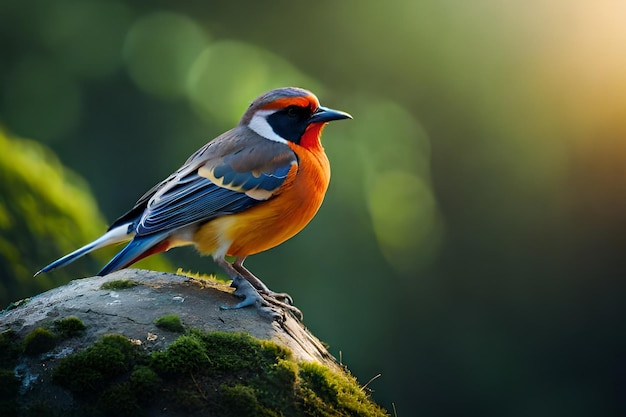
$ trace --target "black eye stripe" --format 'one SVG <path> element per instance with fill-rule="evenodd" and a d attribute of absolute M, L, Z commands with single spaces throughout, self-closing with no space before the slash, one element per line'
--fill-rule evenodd
<path fill-rule="evenodd" d="M 293 105 L 287 107 L 272 114 L 267 118 L 268 122 L 276 134 L 285 139 L 293 142 L 298 143 L 308 124 L 311 116 L 311 111 L 309 107 L 304 107 Z"/>

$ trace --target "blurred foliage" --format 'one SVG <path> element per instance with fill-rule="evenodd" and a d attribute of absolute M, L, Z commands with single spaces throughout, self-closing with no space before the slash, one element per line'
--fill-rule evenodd
<path fill-rule="evenodd" d="M 0 190 L 0 305 L 5 306 L 11 302 L 63 284 L 74 278 L 94 275 L 111 255 L 111 250 L 98 252 L 94 255 L 88 255 L 89 261 L 79 261 L 63 269 L 33 278 L 33 274 L 44 266 L 62 255 L 70 252 L 99 236 L 106 228 L 95 202 L 83 180 L 60 164 L 57 158 L 49 149 L 34 141 L 8 137 L 0 130 L 0 176 L 2 180 Z M 150 261 L 153 267 L 165 268 L 167 264 L 157 258 Z"/>
<path fill-rule="evenodd" d="M 609 415 L 626 408 L 624 398 L 626 337 L 619 330 L 626 311 L 623 250 L 626 241 L 626 5 L 618 0 L 532 0 L 524 2 L 434 0 L 379 2 L 357 0 L 302 2 L 205 2 L 66 0 L 0 1 L 0 121 L 11 133 L 44 142 L 89 183 L 107 220 L 122 214 L 143 192 L 177 168 L 187 156 L 211 138 L 233 126 L 254 96 L 271 88 L 292 84 L 312 89 L 325 105 L 351 112 L 355 120 L 330 125 L 323 138 L 334 171 L 324 206 L 308 228 L 284 245 L 251 258 L 246 265 L 277 291 L 289 291 L 305 314 L 308 326 L 335 349 L 361 381 L 382 373 L 370 386 L 376 399 L 389 410 L 393 401 L 400 415 Z M 220 273 L 217 267 L 188 248 L 167 255 L 175 266 L 204 273 Z M 24 220 L 15 238 L 36 240 Z M 16 256 L 24 256 L 17 241 L 9 239 Z M 77 247 L 98 234 L 93 231 L 75 243 Z M 38 292 L 28 280 L 19 291 Z"/>
<path fill-rule="evenodd" d="M 64 283 L 62 277 L 50 275 L 35 279 L 32 275 L 60 254 L 69 252 L 100 233 L 105 227 L 94 200 L 90 197 L 86 186 L 76 175 L 62 167 L 51 151 L 36 142 L 22 139 L 9 138 L 0 132 L 0 143 L 3 151 L 0 155 L 0 166 L 3 181 L 0 190 L 0 202 L 1 224 L 0 247 L 2 286 L 0 296 L 3 306 L 9 302 Z M 88 273 L 84 266 L 67 271 L 68 276 L 80 277 Z"/>

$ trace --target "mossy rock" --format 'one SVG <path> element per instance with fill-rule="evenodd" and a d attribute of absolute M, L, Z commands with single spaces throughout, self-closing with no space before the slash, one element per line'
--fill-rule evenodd
<path fill-rule="evenodd" d="M 216 415 L 225 416 L 282 416 L 286 417 L 309 416 L 386 416 L 386 412 L 370 400 L 366 393 L 345 370 L 324 366 L 319 363 L 297 361 L 290 350 L 271 341 L 257 339 L 245 333 L 212 332 L 190 329 L 162 351 L 149 351 L 126 337 L 118 334 L 105 335 L 89 346 L 66 356 L 52 364 L 51 383 L 69 392 L 72 398 L 70 408 L 64 403 L 40 399 L 26 409 L 20 409 L 16 401 L 21 383 L 11 369 L 0 369 L 0 410 L 4 411 L 2 415 L 38 415 L 105 416 Z M 43 333 L 40 327 L 28 335 Z"/>
<path fill-rule="evenodd" d="M 23 350 L 26 355 L 35 355 L 50 351 L 57 343 L 57 337 L 50 331 L 42 327 L 38 327 L 29 333 L 24 340 Z"/>
<path fill-rule="evenodd" d="M 0 415 L 117 416 L 180 416 L 185 415 L 256 416 L 385 416 L 386 412 L 370 400 L 367 393 L 349 373 L 335 362 L 324 346 L 299 323 L 289 316 L 282 325 L 262 318 L 253 307 L 237 310 L 220 310 L 219 305 L 237 302 L 230 287 L 224 284 L 176 275 L 126 269 L 109 276 L 81 279 L 33 298 L 30 302 L 0 314 L 0 380 L 5 384 L 0 393 Z M 137 284 L 124 289 L 103 289 L 102 285 L 113 280 L 131 280 Z M 161 326 L 174 324 L 177 332 Z"/>
<path fill-rule="evenodd" d="M 86 349 L 63 358 L 58 364 L 53 373 L 53 382 L 64 387 L 76 395 L 90 397 L 99 395 L 107 388 L 113 380 L 130 373 L 138 363 L 142 363 L 143 355 L 126 337 L 119 335 L 106 335 Z"/>
<path fill-rule="evenodd" d="M 62 359 L 53 373 L 53 381 L 71 391 L 78 399 L 78 410 L 87 414 L 93 412 L 92 404 L 98 404 L 98 413 L 115 416 L 159 415 L 158 410 L 171 409 L 178 415 L 263 416 L 385 416 L 384 411 L 372 403 L 353 377 L 340 370 L 332 370 L 319 364 L 298 362 L 293 357 L 290 351 L 272 342 L 258 340 L 244 333 L 204 332 L 191 329 L 187 334 L 179 336 L 167 349 L 149 354 L 120 335 L 106 335 L 89 348 Z"/>

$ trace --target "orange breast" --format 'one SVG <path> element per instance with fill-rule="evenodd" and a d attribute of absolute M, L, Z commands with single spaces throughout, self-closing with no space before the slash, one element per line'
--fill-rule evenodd
<path fill-rule="evenodd" d="M 264 251 L 280 244 L 292 237 L 305 227 L 317 212 L 321 205 L 330 180 L 330 169 L 328 160 L 321 145 L 307 149 L 290 143 L 290 145 L 298 157 L 298 167 L 292 169 L 277 195 L 243 212 L 218 218 L 204 225 L 196 232 L 194 239 L 199 250 L 204 253 L 221 255 L 220 251 L 230 256 L 243 257 Z"/>

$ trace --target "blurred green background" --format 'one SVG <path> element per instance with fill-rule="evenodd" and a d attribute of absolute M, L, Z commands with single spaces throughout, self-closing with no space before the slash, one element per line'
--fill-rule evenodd
<path fill-rule="evenodd" d="M 49 276 L 29 278 L 39 267 L 96 236 L 151 186 L 165 177 L 208 140 L 233 126 L 254 97 L 273 87 L 296 85 L 313 90 L 324 105 L 350 112 L 355 120 L 329 125 L 323 138 L 334 174 L 323 208 L 307 229 L 286 244 L 248 260 L 247 265 L 274 290 L 289 292 L 305 315 L 306 324 L 363 383 L 380 373 L 369 385 L 375 400 L 400 416 L 605 416 L 626 413 L 626 276 L 626 3 L 616 0 L 495 1 L 411 0 L 384 2 L 357 0 L 304 2 L 204 1 L 4 0 L 0 2 L 0 124 L 4 130 L 0 174 L 0 299 L 2 305 L 99 270 L 111 251 Z M 146 267 L 222 273 L 212 262 L 186 247 L 148 261 Z"/>

